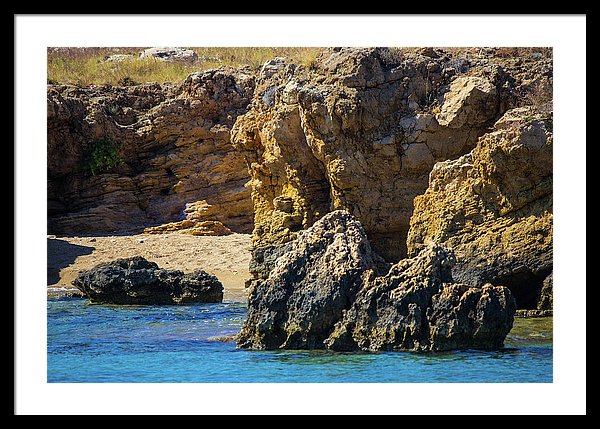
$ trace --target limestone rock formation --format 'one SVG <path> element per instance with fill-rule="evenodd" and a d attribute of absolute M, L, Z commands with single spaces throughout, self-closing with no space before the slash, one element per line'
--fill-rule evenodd
<path fill-rule="evenodd" d="M 152 304 L 182 304 L 196 302 L 221 302 L 223 297 L 223 287 L 221 283 L 215 276 L 200 270 L 185 274 L 181 271 L 162 269 L 155 263 L 138 256 L 131 258 L 122 259 L 100 264 L 93 268 L 81 273 L 72 283 L 89 298 L 91 302 L 127 305 Z"/>
<path fill-rule="evenodd" d="M 272 267 L 273 255 L 281 254 L 279 248 L 328 212 L 339 209 L 347 210 L 361 222 L 374 249 L 388 261 L 396 261 L 407 255 L 406 240 L 414 197 L 426 191 L 429 173 L 436 161 L 454 158 L 469 152 L 478 139 L 501 113 L 506 74 L 499 67 L 471 75 L 457 73 L 448 55 L 434 57 L 377 48 L 336 48 L 325 50 L 308 69 L 288 64 L 281 57 L 266 63 L 259 74 L 250 110 L 238 118 L 232 131 L 232 143 L 245 157 L 250 173 L 255 214 L 253 272 L 256 278 L 264 278 Z"/>
<path fill-rule="evenodd" d="M 207 219 L 223 217 L 223 213 L 218 213 L 220 208 L 209 204 L 204 200 L 188 203 L 183 211 L 185 214 L 185 219 L 180 221 L 167 223 L 157 226 L 144 228 L 143 233 L 160 234 L 179 231 L 185 234 L 207 236 L 219 236 L 232 234 L 234 232 L 219 221 L 203 220 Z"/>
<path fill-rule="evenodd" d="M 249 179 L 244 159 L 230 144 L 230 130 L 237 116 L 246 112 L 254 87 L 254 79 L 249 71 L 222 68 L 193 74 L 177 85 L 148 84 L 128 87 L 114 87 L 109 85 L 80 87 L 48 85 L 48 233 L 60 234 L 102 233 L 140 228 L 191 219 L 197 222 L 210 221 L 219 222 L 234 232 L 251 232 L 253 224 L 253 210 L 249 190 L 244 186 Z"/>
<path fill-rule="evenodd" d="M 453 250 L 457 259 L 455 273 L 456 280 L 472 286 L 480 286 L 488 282 L 508 286 L 515 296 L 519 308 L 536 309 L 543 281 L 552 271 L 553 198 L 552 119 L 527 108 L 519 108 L 507 112 L 496 124 L 495 130 L 481 137 L 473 151 L 456 159 L 437 163 L 431 171 L 428 190 L 414 200 L 415 209 L 411 219 L 407 243 L 410 256 L 415 256 L 430 243 L 439 243 Z"/>
<path fill-rule="evenodd" d="M 430 246 L 413 259 L 405 259 L 391 266 L 374 253 L 360 223 L 345 211 L 337 210 L 326 215 L 309 228 L 298 233 L 298 238 L 286 244 L 287 251 L 275 261 L 273 269 L 265 280 L 257 280 L 250 291 L 247 318 L 237 339 L 239 347 L 259 349 L 328 349 L 344 351 L 359 350 L 408 350 L 429 351 L 462 348 L 497 348 L 502 346 L 505 337 L 512 327 L 516 306 L 509 290 L 502 286 L 485 285 L 482 289 L 452 282 L 453 254 L 440 246 Z"/>
<path fill-rule="evenodd" d="M 193 50 L 176 47 L 154 47 L 146 49 L 140 53 L 140 58 L 152 58 L 163 61 L 172 62 L 192 63 L 198 60 L 198 55 Z"/>

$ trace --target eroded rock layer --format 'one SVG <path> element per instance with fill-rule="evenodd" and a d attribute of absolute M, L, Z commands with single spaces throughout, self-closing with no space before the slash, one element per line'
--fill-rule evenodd
<path fill-rule="evenodd" d="M 477 140 L 495 121 L 506 107 L 506 101 L 514 83 L 501 67 L 476 65 L 468 73 L 450 56 L 442 54 L 429 56 L 417 53 L 375 48 L 335 48 L 324 51 L 307 70 L 287 63 L 281 57 L 267 62 L 260 72 L 250 110 L 238 118 L 232 132 L 232 143 L 244 156 L 249 167 L 255 213 L 254 254 L 251 270 L 256 278 L 265 278 L 284 244 L 294 239 L 299 231 L 307 228 L 329 211 L 345 209 L 362 223 L 373 249 L 388 261 L 396 261 L 407 255 L 406 240 L 415 197 L 427 189 L 429 172 L 437 161 L 456 158 L 471 151 Z"/>
<path fill-rule="evenodd" d="M 386 264 L 372 249 L 360 223 L 345 211 L 337 210 L 326 215 L 309 228 L 299 233 L 298 238 L 288 243 L 284 254 L 275 261 L 274 268 L 266 279 L 256 281 L 250 291 L 247 318 L 237 339 L 239 347 L 259 349 L 327 349 L 343 351 L 366 350 L 401 350 L 432 351 L 465 348 L 491 349 L 501 347 L 505 337 L 512 327 L 516 306 L 510 291 L 502 286 L 485 285 L 477 288 L 454 282 L 452 275 L 454 260 L 452 252 L 438 245 L 430 245 L 414 258 L 403 260 L 393 265 Z"/>
<path fill-rule="evenodd" d="M 237 117 L 246 111 L 253 93 L 254 79 L 249 71 L 223 68 L 190 75 L 185 81 L 175 85 L 148 84 L 128 87 L 94 86 L 84 88 L 48 85 L 48 231 L 54 234 L 107 233 L 188 220 L 195 225 L 204 221 L 216 222 L 235 232 L 251 232 L 253 225 L 253 210 L 249 190 L 244 186 L 249 178 L 243 157 L 230 145 L 230 130 Z"/>
<path fill-rule="evenodd" d="M 427 191 L 415 199 L 415 209 L 411 219 L 407 242 L 410 256 L 415 256 L 431 242 L 440 243 L 453 250 L 456 256 L 455 279 L 471 286 L 480 286 L 489 282 L 506 285 L 515 295 L 519 309 L 551 309 L 552 278 L 546 281 L 543 294 L 542 287 L 553 266 L 553 199 L 552 120 L 530 108 L 518 108 L 509 111 L 496 123 L 494 131 L 482 136 L 473 151 L 456 159 L 437 163 L 431 172 Z"/>

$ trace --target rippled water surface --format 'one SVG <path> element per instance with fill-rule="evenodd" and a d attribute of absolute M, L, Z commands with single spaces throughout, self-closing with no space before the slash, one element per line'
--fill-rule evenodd
<path fill-rule="evenodd" d="M 257 351 L 237 350 L 234 342 L 223 340 L 239 331 L 246 314 L 246 306 L 240 303 L 200 304 L 185 306 L 122 306 L 90 305 L 86 299 L 48 299 L 48 382 L 328 382 L 460 382 L 552 382 L 552 318 L 515 319 L 515 326 L 507 338 L 504 349 L 499 351 L 460 351 L 431 354 L 403 353 L 337 353 L 318 351 Z"/>

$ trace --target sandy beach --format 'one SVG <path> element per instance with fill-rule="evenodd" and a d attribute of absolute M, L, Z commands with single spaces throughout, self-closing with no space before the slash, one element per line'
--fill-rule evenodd
<path fill-rule="evenodd" d="M 234 234 L 226 236 L 195 236 L 177 233 L 167 234 L 147 234 L 75 237 L 58 237 L 50 235 L 47 239 L 47 285 L 49 294 L 54 295 L 77 290 L 71 283 L 80 272 L 91 268 L 100 263 L 126 257 L 141 256 L 158 264 L 161 268 L 181 270 L 185 272 L 201 269 L 218 277 L 224 287 L 224 301 L 241 301 L 245 300 L 244 282 L 250 275 L 248 269 L 250 257 L 251 234 Z"/>

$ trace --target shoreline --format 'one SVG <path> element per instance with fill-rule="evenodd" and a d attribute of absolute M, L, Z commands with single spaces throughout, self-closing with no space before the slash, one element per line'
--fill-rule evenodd
<path fill-rule="evenodd" d="M 178 232 L 163 234 L 154 234 L 140 233 L 127 235 L 65 236 L 47 235 L 47 267 L 48 271 L 47 298 L 83 297 L 80 291 L 71 283 L 80 272 L 91 268 L 100 263 L 122 258 L 139 255 L 158 264 L 161 268 L 176 269 L 186 272 L 201 269 L 216 276 L 224 286 L 223 302 L 246 302 L 247 294 L 244 281 L 252 276 L 249 271 L 249 264 L 251 257 L 251 234 L 240 234 L 236 233 L 226 236 L 195 236 Z M 536 310 L 518 309 L 515 318 L 540 318 L 553 316 L 552 310 Z"/>
<path fill-rule="evenodd" d="M 234 233 L 226 236 L 196 236 L 177 232 L 165 234 L 144 234 L 93 236 L 47 236 L 47 297 L 66 297 L 79 295 L 79 290 L 71 284 L 80 272 L 92 268 L 100 263 L 133 256 L 142 256 L 148 260 L 156 263 L 162 268 L 180 270 L 186 272 L 201 269 L 216 276 L 224 286 L 224 302 L 244 302 L 246 297 L 245 280 L 250 278 L 249 270 L 251 235 Z"/>
<path fill-rule="evenodd" d="M 515 318 L 538 318 L 553 317 L 553 310 L 548 310 L 526 309 L 518 309 L 515 315 Z"/>

